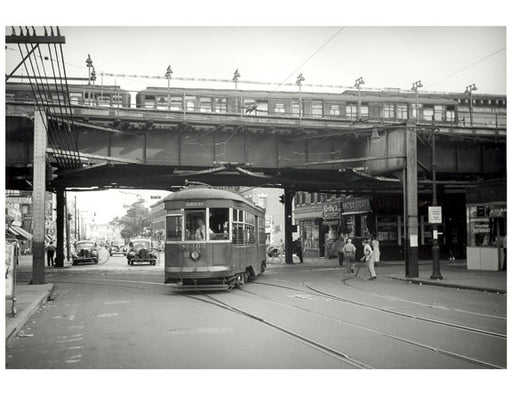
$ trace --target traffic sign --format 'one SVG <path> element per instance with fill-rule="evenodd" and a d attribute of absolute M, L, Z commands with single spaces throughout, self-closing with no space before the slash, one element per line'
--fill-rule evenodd
<path fill-rule="evenodd" d="M 428 220 L 429 224 L 442 224 L 442 207 L 440 206 L 429 206 L 428 209 Z"/>

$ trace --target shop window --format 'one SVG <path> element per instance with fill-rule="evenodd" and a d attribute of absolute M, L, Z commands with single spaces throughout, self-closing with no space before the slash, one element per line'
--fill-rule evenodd
<path fill-rule="evenodd" d="M 206 240 L 207 236 L 206 227 L 206 209 L 190 209 L 185 211 L 185 240 Z"/>
<path fill-rule="evenodd" d="M 182 241 L 182 216 L 175 215 L 171 216 L 166 216 L 166 240 L 171 241 Z"/>

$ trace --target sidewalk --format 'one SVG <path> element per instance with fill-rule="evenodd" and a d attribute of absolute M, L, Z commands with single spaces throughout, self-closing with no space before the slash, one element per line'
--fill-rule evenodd
<path fill-rule="evenodd" d="M 419 277 L 405 277 L 405 265 L 403 261 L 384 261 L 379 263 L 376 267 L 377 276 L 380 276 L 397 280 L 406 281 L 416 284 L 440 286 L 453 288 L 477 290 L 479 291 L 507 293 L 507 271 L 481 271 L 467 270 L 465 260 L 447 261 L 441 260 L 441 268 L 442 280 L 431 280 L 430 277 L 432 273 L 432 261 L 419 261 Z M 294 265 L 288 265 L 284 264 L 284 260 L 280 258 L 271 258 L 267 260 L 267 268 L 289 268 L 289 270 L 293 270 L 297 268 L 335 268 L 339 267 L 337 259 L 311 258 L 305 258 L 304 263 L 300 264 L 296 256 L 294 256 Z M 361 266 L 361 272 L 364 273 L 368 270 Z"/>

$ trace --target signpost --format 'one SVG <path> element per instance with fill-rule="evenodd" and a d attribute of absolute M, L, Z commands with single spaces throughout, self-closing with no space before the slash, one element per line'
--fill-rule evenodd
<path fill-rule="evenodd" d="M 442 207 L 440 206 L 429 206 L 428 209 L 428 220 L 429 224 L 442 224 Z"/>

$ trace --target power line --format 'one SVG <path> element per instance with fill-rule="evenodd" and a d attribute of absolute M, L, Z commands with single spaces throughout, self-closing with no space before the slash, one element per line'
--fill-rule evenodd
<path fill-rule="evenodd" d="M 433 83 L 426 87 L 428 88 L 432 87 L 432 86 L 437 84 L 450 78 L 457 74 L 461 73 L 463 71 L 467 70 L 467 69 L 476 65 L 493 56 L 505 50 L 507 48 L 505 47 L 504 47 L 500 49 L 469 65 L 437 81 Z"/>

